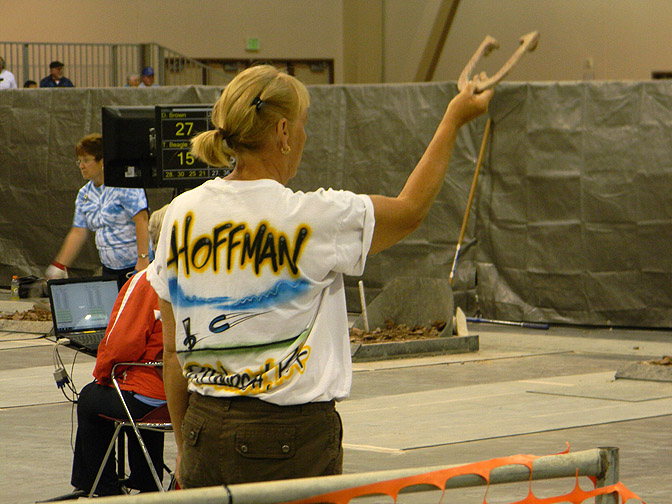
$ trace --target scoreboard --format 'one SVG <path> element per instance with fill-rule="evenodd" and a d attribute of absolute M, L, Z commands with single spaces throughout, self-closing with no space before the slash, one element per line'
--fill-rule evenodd
<path fill-rule="evenodd" d="M 208 165 L 192 156 L 190 152 L 190 139 L 196 135 L 213 128 L 211 122 L 212 106 L 194 105 L 159 105 L 155 107 L 155 119 L 157 156 L 157 171 L 160 186 L 179 187 L 194 187 L 210 179 L 228 174 L 231 169 L 213 167 Z"/>

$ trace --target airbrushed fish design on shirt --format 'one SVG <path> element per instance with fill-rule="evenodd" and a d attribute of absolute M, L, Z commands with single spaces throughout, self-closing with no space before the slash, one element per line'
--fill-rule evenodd
<path fill-rule="evenodd" d="M 278 281 L 269 289 L 262 293 L 247 295 L 239 299 L 233 299 L 227 296 L 205 297 L 185 294 L 179 285 L 176 278 L 170 278 L 169 285 L 173 305 L 180 307 L 207 307 L 224 312 L 212 319 L 209 323 L 209 334 L 199 337 L 191 332 L 191 320 L 187 318 L 181 322 L 185 333 L 183 344 L 188 348 L 180 352 L 234 350 L 240 347 L 230 346 L 223 346 L 196 348 L 197 343 L 208 339 L 209 335 L 219 334 L 250 319 L 268 312 L 274 306 L 282 303 L 286 303 L 305 293 L 310 287 L 309 281 L 302 279 L 292 281 L 282 280 Z M 280 342 L 261 342 L 250 345 L 248 349 L 253 347 L 260 348 L 283 347 L 291 344 L 297 340 L 296 337 Z"/>
<path fill-rule="evenodd" d="M 188 350 L 178 350 L 185 359 L 184 369 L 186 378 L 200 386 L 210 386 L 217 390 L 224 390 L 238 394 L 251 395 L 269 391 L 291 379 L 295 372 L 303 373 L 312 350 L 306 343 L 312 331 L 323 295 L 323 290 L 318 306 L 306 327 L 298 335 L 283 340 L 226 347 L 219 346 L 215 348 L 194 348 L 196 344 L 206 338 L 199 340 L 191 333 L 190 320 L 186 319 L 182 321 L 185 337 L 183 342 Z M 276 357 L 268 358 L 256 371 L 248 368 L 242 371 L 234 372 L 226 369 L 218 359 L 216 365 L 204 363 L 204 359 L 221 355 L 222 350 L 232 357 L 237 354 L 246 355 L 272 352 Z M 218 316 L 210 322 L 210 329 L 219 328 L 220 332 L 263 313 L 234 313 Z"/>

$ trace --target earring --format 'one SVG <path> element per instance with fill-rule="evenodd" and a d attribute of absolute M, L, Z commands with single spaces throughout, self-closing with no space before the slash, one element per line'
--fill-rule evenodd
<path fill-rule="evenodd" d="M 286 145 L 280 149 L 282 154 L 286 155 L 290 153 L 291 149 L 290 146 Z"/>

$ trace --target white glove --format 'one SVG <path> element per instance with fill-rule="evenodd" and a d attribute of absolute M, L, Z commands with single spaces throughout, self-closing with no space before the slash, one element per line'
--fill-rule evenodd
<path fill-rule="evenodd" d="M 57 263 L 52 262 L 48 267 L 45 272 L 45 277 L 48 279 L 57 279 L 68 278 L 67 269 L 64 265 Z"/>

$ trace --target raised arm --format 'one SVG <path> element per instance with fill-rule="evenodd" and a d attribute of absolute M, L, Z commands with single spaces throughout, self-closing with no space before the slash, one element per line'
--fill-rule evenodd
<path fill-rule="evenodd" d="M 493 94 L 492 89 L 475 95 L 475 81 L 470 81 L 460 93 L 451 100 L 439 125 L 425 152 L 407 180 L 398 197 L 389 197 L 378 195 L 370 195 L 375 211 L 375 229 L 369 253 L 371 254 L 382 251 L 398 242 L 419 226 L 426 216 L 440 189 L 451 157 L 459 128 L 466 123 L 484 113 Z"/>

